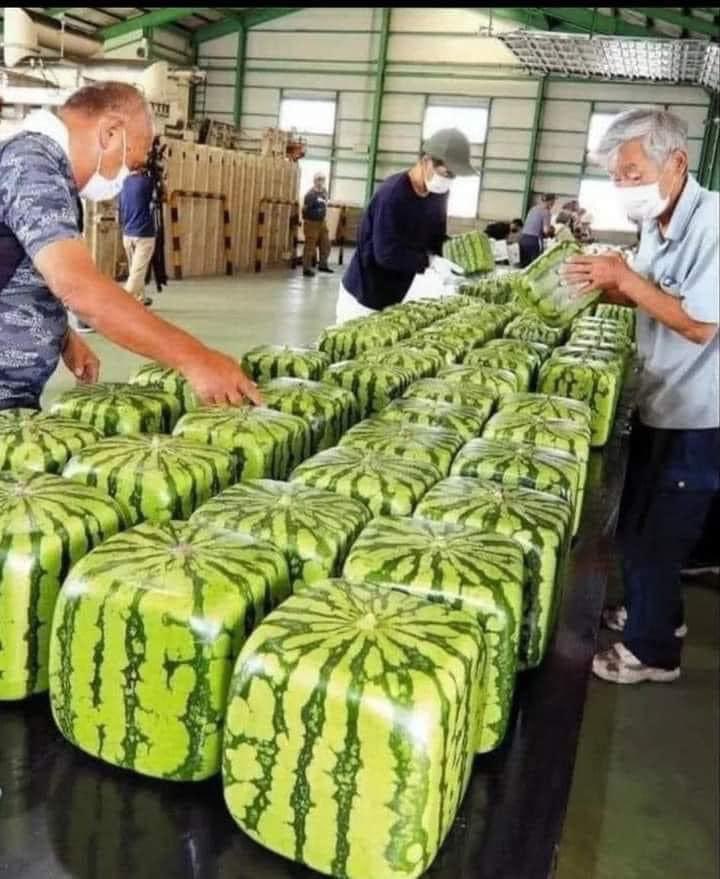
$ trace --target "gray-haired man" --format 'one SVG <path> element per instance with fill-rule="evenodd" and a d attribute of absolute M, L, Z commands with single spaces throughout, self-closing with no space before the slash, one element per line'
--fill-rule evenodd
<path fill-rule="evenodd" d="M 637 424 L 633 433 L 628 477 L 621 511 L 620 534 L 626 599 L 620 608 L 608 608 L 602 616 L 607 627 L 623 633 L 622 641 L 594 658 L 593 671 L 603 679 L 618 683 L 676 680 L 679 675 L 684 622 L 680 582 L 680 568 L 699 539 L 714 496 L 720 491 L 720 408 L 718 324 L 720 320 L 720 287 L 719 196 L 701 187 L 688 172 L 687 125 L 669 112 L 638 109 L 624 113 L 615 118 L 598 147 L 597 158 L 606 165 L 615 184 L 615 193 L 630 217 L 643 222 L 640 247 L 632 269 L 620 256 L 578 257 L 568 262 L 565 277 L 585 290 L 601 286 L 610 301 L 637 307 L 637 343 L 643 364 Z"/>

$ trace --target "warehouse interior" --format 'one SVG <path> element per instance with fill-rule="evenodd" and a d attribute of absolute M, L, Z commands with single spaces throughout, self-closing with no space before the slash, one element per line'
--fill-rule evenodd
<path fill-rule="evenodd" d="M 163 203 L 158 213 L 162 234 L 144 287 L 151 311 L 239 361 L 258 345 L 313 348 L 335 322 L 339 286 L 354 254 L 367 204 L 385 179 L 415 166 L 424 141 L 442 128 L 457 127 L 466 135 L 476 176 L 454 180 L 448 203 L 447 235 L 464 236 L 526 216 L 544 193 L 554 193 L 557 207 L 574 199 L 586 213 L 588 252 L 637 248 L 637 228 L 613 197 L 613 183 L 591 155 L 616 114 L 632 108 L 669 110 L 687 123 L 688 172 L 711 193 L 720 190 L 720 10 L 716 7 L 374 8 L 4 8 L 0 21 L 4 63 L 0 70 L 0 143 L 21 131 L 28 114 L 41 108 L 56 110 L 81 86 L 110 79 L 138 86 L 153 108 Z M 523 672 L 506 741 L 496 751 L 479 756 L 464 806 L 433 863 L 421 872 L 374 872 L 367 864 L 334 873 L 310 859 L 282 857 L 225 808 L 219 771 L 201 782 L 159 780 L 97 758 L 66 741 L 53 724 L 47 693 L 3 701 L 0 627 L 0 874 L 15 879 L 80 879 L 163 876 L 169 879 L 311 879 L 322 874 L 367 879 L 498 877 L 502 879 L 657 879 L 670 876 L 712 879 L 719 874 L 720 670 L 718 561 L 683 583 L 688 631 L 680 680 L 670 685 L 613 686 L 590 676 L 594 646 L 612 643 L 598 625 L 605 598 L 622 600 L 621 566 L 611 544 L 628 455 L 621 421 L 633 411 L 632 381 L 626 380 L 587 515 L 574 547 L 555 641 L 540 668 Z M 123 285 L 130 269 L 116 200 L 83 203 L 83 234 L 96 266 Z M 326 180 L 331 273 L 303 272 L 303 199 L 318 173 Z M 125 383 L 149 359 L 122 349 L 95 332 L 82 337 L 100 359 L 102 382 Z M 49 410 L 77 385 L 61 363 L 42 393 L 42 410 Z M 491 240 L 494 275 L 518 272 L 517 253 L 504 239 Z M 332 800 L 331 784 L 318 786 Z"/>

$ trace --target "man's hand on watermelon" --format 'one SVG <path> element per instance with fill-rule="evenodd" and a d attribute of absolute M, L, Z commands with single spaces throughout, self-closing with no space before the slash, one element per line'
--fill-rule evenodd
<path fill-rule="evenodd" d="M 74 330 L 68 330 L 62 352 L 62 357 L 66 367 L 77 379 L 82 384 L 93 384 L 98 381 L 100 370 L 100 360 L 94 352 Z"/>
<path fill-rule="evenodd" d="M 601 289 L 605 294 L 605 299 L 615 304 L 633 305 L 633 299 L 623 291 L 630 277 L 635 274 L 621 254 L 615 252 L 597 256 L 578 255 L 567 260 L 560 270 L 560 276 L 567 285 L 572 287 L 571 298 L 580 298 L 591 290 Z"/>

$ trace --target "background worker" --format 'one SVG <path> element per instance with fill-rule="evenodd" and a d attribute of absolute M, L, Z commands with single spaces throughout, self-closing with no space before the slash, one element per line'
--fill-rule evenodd
<path fill-rule="evenodd" d="M 632 267 L 619 255 L 572 257 L 564 266 L 565 279 L 582 293 L 601 287 L 610 301 L 637 307 L 637 350 L 643 361 L 638 398 L 638 417 L 633 432 L 619 527 L 625 596 L 622 605 L 604 610 L 604 626 L 622 634 L 619 642 L 594 657 L 593 672 L 612 683 L 671 682 L 679 677 L 685 627 L 680 578 L 680 571 L 700 539 L 714 499 L 720 490 L 720 346 L 717 327 L 720 323 L 719 194 L 702 188 L 688 172 L 687 124 L 667 111 L 638 109 L 619 114 L 611 124 L 596 150 L 597 159 L 606 165 L 615 186 L 615 194 L 628 216 L 642 223 L 641 245 Z"/>
<path fill-rule="evenodd" d="M 303 205 L 303 229 L 304 235 L 303 276 L 308 277 L 313 277 L 314 273 L 312 269 L 316 253 L 319 247 L 319 257 L 318 272 L 333 273 L 327 264 L 331 249 L 328 229 L 326 219 L 329 197 L 326 187 L 326 179 L 322 173 L 316 173 L 313 179 L 313 186 L 305 195 Z"/>
<path fill-rule="evenodd" d="M 152 304 L 152 299 L 145 296 L 145 283 L 147 272 L 155 250 L 156 232 L 151 206 L 154 188 L 151 178 L 142 169 L 129 173 L 124 183 L 118 200 L 120 221 L 123 237 L 123 243 L 128 263 L 128 277 L 123 288 L 146 307 Z"/>
<path fill-rule="evenodd" d="M 541 201 L 530 210 L 525 220 L 519 240 L 520 258 L 520 268 L 525 268 L 543 252 L 543 239 L 550 236 L 552 231 L 551 222 L 552 209 L 556 199 L 555 194 L 546 194 L 541 197 Z"/>
<path fill-rule="evenodd" d="M 384 181 L 373 196 L 362 218 L 356 250 L 340 285 L 337 307 L 337 322 L 341 323 L 352 318 L 376 312 L 402 301 L 413 283 L 416 274 L 421 274 L 430 266 L 449 277 L 453 264 L 441 257 L 442 248 L 447 236 L 447 204 L 453 178 L 478 174 L 470 165 L 470 143 L 458 129 L 442 129 L 425 142 L 417 162 L 411 169 L 391 176 Z"/>
<path fill-rule="evenodd" d="M 68 327 L 68 310 L 118 346 L 180 371 L 204 403 L 237 404 L 247 398 L 258 404 L 261 400 L 256 387 L 234 358 L 209 348 L 192 336 L 153 314 L 97 269 L 79 231 L 78 196 L 97 202 L 116 198 L 129 171 L 145 164 L 153 135 L 153 121 L 147 102 L 138 90 L 124 83 L 104 82 L 82 87 L 55 113 L 42 110 L 29 115 L 22 130 L 0 144 L 0 410 L 19 407 L 39 408 L 40 396 L 62 357 L 67 368 L 82 382 L 97 381 L 100 365 L 97 357 L 78 334 Z"/>

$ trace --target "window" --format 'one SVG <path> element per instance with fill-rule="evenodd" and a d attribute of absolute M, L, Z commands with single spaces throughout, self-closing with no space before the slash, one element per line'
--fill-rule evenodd
<path fill-rule="evenodd" d="M 486 107 L 470 106 L 430 105 L 426 107 L 422 136 L 424 141 L 440 129 L 455 127 L 461 130 L 473 145 L 485 143 L 487 133 L 488 111 Z M 477 175 L 473 177 L 459 178 L 452 181 L 448 204 L 448 216 L 458 218 L 473 218 L 477 216 L 480 180 Z"/>
<path fill-rule="evenodd" d="M 332 100 L 283 98 L 281 102 L 279 122 L 280 129 L 285 130 L 296 129 L 299 133 L 329 135 L 333 134 L 335 122 L 336 102 Z"/>
<path fill-rule="evenodd" d="M 322 173 L 326 176 L 328 193 L 330 189 L 330 163 L 328 160 L 306 159 L 299 160 L 300 170 L 300 188 L 299 197 L 301 202 L 305 195 L 313 187 L 313 178 L 316 173 Z"/>
<path fill-rule="evenodd" d="M 627 218 L 614 193 L 614 186 L 612 181 L 594 178 L 587 178 L 582 180 L 580 187 L 579 204 L 592 215 L 592 229 L 635 232 L 638 228 Z"/>
<path fill-rule="evenodd" d="M 591 153 L 594 152 L 611 123 L 616 114 L 604 113 L 594 113 L 591 117 L 589 126 L 586 150 Z"/>

